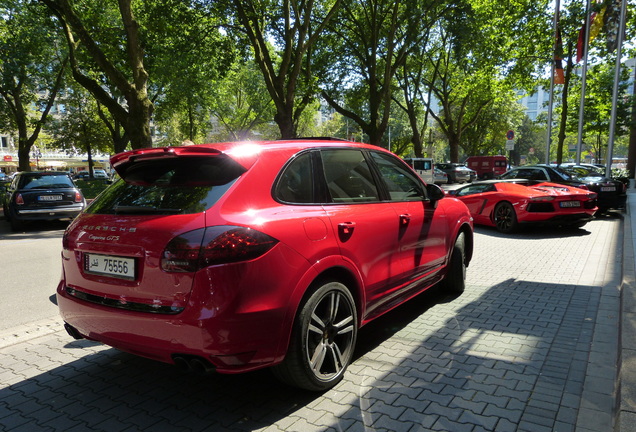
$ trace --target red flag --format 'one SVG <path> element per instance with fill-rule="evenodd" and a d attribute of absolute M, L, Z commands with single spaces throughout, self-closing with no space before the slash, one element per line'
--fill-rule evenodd
<path fill-rule="evenodd" d="M 565 84 L 564 73 L 562 64 L 563 56 L 563 50 L 561 34 L 560 30 L 557 23 L 557 36 L 554 58 L 555 65 L 554 70 L 554 84 Z"/>
<path fill-rule="evenodd" d="M 588 45 L 597 37 L 603 26 L 604 22 L 604 16 L 607 8 L 604 4 L 598 13 L 594 12 L 591 13 L 589 21 L 590 27 Z M 577 58 L 576 62 L 579 63 L 584 56 L 586 47 L 585 40 L 586 24 L 584 23 L 579 33 L 577 44 Z"/>

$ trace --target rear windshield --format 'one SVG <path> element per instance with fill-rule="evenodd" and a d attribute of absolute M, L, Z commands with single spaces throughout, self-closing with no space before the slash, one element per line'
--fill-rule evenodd
<path fill-rule="evenodd" d="M 27 175 L 22 175 L 19 183 L 18 188 L 23 190 L 38 189 L 71 188 L 75 187 L 68 175 L 64 174 L 55 175 L 45 174 L 31 174 Z"/>
<path fill-rule="evenodd" d="M 196 157 L 168 158 L 149 161 L 141 161 L 127 167 L 124 179 L 120 179 L 103 192 L 89 208 L 86 213 L 101 214 L 132 214 L 136 215 L 151 214 L 165 215 L 170 214 L 188 214 L 202 212 L 213 206 L 218 200 L 245 171 L 238 163 L 224 156 L 216 157 Z"/>

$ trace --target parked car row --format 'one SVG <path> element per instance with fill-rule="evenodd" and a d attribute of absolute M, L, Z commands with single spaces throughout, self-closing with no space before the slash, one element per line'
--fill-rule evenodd
<path fill-rule="evenodd" d="M 531 185 L 546 182 L 551 182 L 583 189 L 589 190 L 597 194 L 599 211 L 604 212 L 613 208 L 623 208 L 626 201 L 626 186 L 623 182 L 609 178 L 598 174 L 590 175 L 589 173 L 584 176 L 580 177 L 581 173 L 559 167 L 547 165 L 531 165 L 513 168 L 499 177 L 500 179 L 521 181 Z"/>
<path fill-rule="evenodd" d="M 580 228 L 592 219 L 597 210 L 597 194 L 591 191 L 549 182 L 545 182 L 530 186 L 499 180 L 487 180 L 478 182 L 447 192 L 452 196 L 466 204 L 476 224 L 496 227 L 501 233 L 511 233 L 517 230 L 522 224 L 548 224 Z"/>
<path fill-rule="evenodd" d="M 93 169 L 93 178 L 96 179 L 107 180 L 110 178 L 109 177 L 106 171 L 102 169 Z M 81 171 L 77 173 L 72 177 L 75 179 L 82 180 L 86 180 L 90 179 L 90 175 L 89 171 L 84 170 L 86 171 Z"/>

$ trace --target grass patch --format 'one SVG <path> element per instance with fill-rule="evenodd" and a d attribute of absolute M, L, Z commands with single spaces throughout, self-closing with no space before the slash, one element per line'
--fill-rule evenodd
<path fill-rule="evenodd" d="M 109 184 L 104 180 L 76 180 L 75 183 L 78 188 L 82 191 L 82 193 L 86 199 L 93 199 L 103 191 Z"/>

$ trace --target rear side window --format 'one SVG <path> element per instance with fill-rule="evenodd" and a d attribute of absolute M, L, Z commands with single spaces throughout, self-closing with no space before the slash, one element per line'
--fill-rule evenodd
<path fill-rule="evenodd" d="M 275 188 L 274 194 L 277 199 L 283 202 L 289 203 L 306 204 L 315 202 L 314 198 L 313 177 L 312 162 L 310 153 L 304 153 L 293 160 L 283 169 Z"/>
<path fill-rule="evenodd" d="M 104 191 L 87 211 L 88 213 L 103 214 L 161 214 L 187 214 L 201 212 L 213 206 L 218 200 L 245 171 L 238 163 L 224 156 L 216 157 L 196 157 L 166 158 L 136 163 L 126 169 L 125 178 L 118 181 Z"/>
<path fill-rule="evenodd" d="M 379 195 L 369 167 L 362 152 L 358 150 L 341 149 L 321 150 L 322 163 L 328 190 L 333 202 L 340 203 L 372 202 L 379 200 Z"/>

